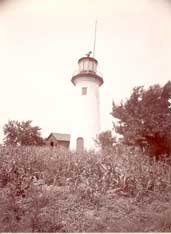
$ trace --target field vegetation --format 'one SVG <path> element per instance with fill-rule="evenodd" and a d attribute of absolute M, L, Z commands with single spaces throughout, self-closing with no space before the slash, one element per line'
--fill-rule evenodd
<path fill-rule="evenodd" d="M 171 163 L 170 158 L 162 158 L 162 160 L 157 160 L 142 153 L 138 148 L 127 146 L 120 144 L 116 144 L 114 148 L 97 152 L 85 152 L 81 154 L 59 150 L 54 148 L 23 146 L 15 147 L 5 146 L 0 148 L 0 215 L 0 231 L 3 232 L 167 232 L 171 231 Z"/>

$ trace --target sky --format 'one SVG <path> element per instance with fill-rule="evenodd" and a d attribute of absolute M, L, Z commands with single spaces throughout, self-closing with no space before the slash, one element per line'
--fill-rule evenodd
<path fill-rule="evenodd" d="M 112 117 L 110 113 L 112 109 L 112 99 L 117 103 L 129 97 L 133 87 L 141 85 L 147 87 L 154 84 L 164 85 L 171 77 L 171 3 L 166 0 L 8 0 L 0 1 L 0 142 L 2 142 L 3 136 L 3 126 L 10 120 L 17 120 L 22 121 L 33 120 L 32 126 L 38 125 L 41 128 L 42 136 L 46 137 L 52 132 L 70 133 L 70 128 L 73 120 L 72 117 L 74 108 L 75 90 L 71 81 L 72 75 L 78 68 L 77 63 L 78 59 L 84 56 L 88 51 L 93 50 L 95 20 L 97 20 L 97 28 L 95 57 L 98 61 L 98 69 L 103 75 L 104 83 L 100 88 L 101 130 L 103 131 L 112 128 Z"/>

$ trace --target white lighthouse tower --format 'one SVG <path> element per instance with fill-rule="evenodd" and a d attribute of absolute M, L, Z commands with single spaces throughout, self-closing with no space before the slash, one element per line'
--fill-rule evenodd
<path fill-rule="evenodd" d="M 75 87 L 76 95 L 76 113 L 72 132 L 71 141 L 71 148 L 76 149 L 79 151 L 83 150 L 83 148 L 88 150 L 94 148 L 95 144 L 95 140 L 96 136 L 100 133 L 100 114 L 99 91 L 99 87 L 103 84 L 103 80 L 102 76 L 98 74 L 97 69 L 98 62 L 95 58 L 91 57 L 89 52 L 85 57 L 80 58 L 78 61 L 78 71 L 72 77 L 71 81 Z"/>

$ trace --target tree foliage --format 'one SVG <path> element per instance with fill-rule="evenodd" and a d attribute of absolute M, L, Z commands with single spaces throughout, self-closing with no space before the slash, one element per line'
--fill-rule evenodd
<path fill-rule="evenodd" d="M 32 121 L 23 121 L 21 122 L 13 120 L 12 121 L 8 121 L 7 125 L 6 123 L 3 129 L 5 137 L 4 139 L 4 143 L 7 145 L 12 145 L 17 146 L 17 145 L 21 146 L 26 145 L 43 145 L 44 143 L 43 139 L 41 136 L 40 131 L 41 129 L 37 126 L 31 126 Z"/>
<path fill-rule="evenodd" d="M 113 103 L 112 116 L 120 120 L 119 121 L 118 124 L 114 124 L 114 127 L 117 133 L 122 134 L 124 138 L 124 143 L 132 145 L 138 145 L 152 155 L 158 156 L 163 155 L 169 155 L 171 152 L 171 106 L 170 102 L 171 96 L 171 82 L 169 81 L 162 87 L 158 85 L 150 86 L 146 91 L 143 86 L 137 87 L 134 88 L 131 96 L 125 103 L 121 102 L 119 106 Z"/>
<path fill-rule="evenodd" d="M 96 144 L 103 150 L 110 149 L 114 146 L 113 145 L 116 141 L 116 139 L 112 136 L 112 132 L 110 130 L 106 130 L 108 131 L 101 132 L 98 136 L 96 140 Z"/>

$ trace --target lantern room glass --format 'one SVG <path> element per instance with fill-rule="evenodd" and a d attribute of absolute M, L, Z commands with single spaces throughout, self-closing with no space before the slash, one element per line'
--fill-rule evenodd
<path fill-rule="evenodd" d="M 82 59 L 79 63 L 79 70 L 80 74 L 82 72 L 91 72 L 96 73 L 97 67 L 97 62 L 94 60 L 87 58 Z"/>

